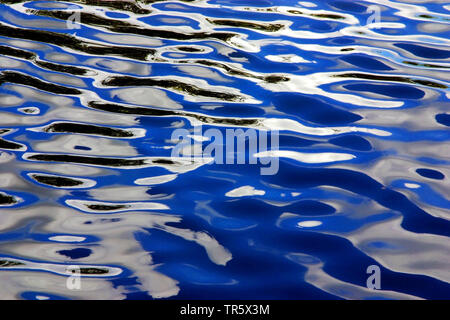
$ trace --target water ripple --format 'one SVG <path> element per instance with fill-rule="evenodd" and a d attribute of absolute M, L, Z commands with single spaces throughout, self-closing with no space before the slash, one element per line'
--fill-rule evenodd
<path fill-rule="evenodd" d="M 450 61 L 450 8 L 441 1 L 333 0 L 311 2 L 212 0 L 172 1 L 144 0 L 134 1 L 84 0 L 62 1 L 0 0 L 0 275 L 2 299 L 251 298 L 440 299 L 450 297 L 450 187 L 449 75 Z M 279 172 L 271 176 L 260 176 L 260 165 L 212 163 L 211 158 L 171 158 L 176 143 L 171 136 L 175 129 L 188 129 L 192 141 L 205 142 L 210 138 L 196 132 L 199 125 L 222 132 L 228 129 L 254 129 L 261 133 L 279 131 L 280 148 L 253 154 L 258 159 L 280 158 Z M 366 268 L 377 264 L 381 270 L 381 291 L 366 288 Z M 72 290 L 66 285 L 75 265 L 81 273 L 81 290 Z"/>

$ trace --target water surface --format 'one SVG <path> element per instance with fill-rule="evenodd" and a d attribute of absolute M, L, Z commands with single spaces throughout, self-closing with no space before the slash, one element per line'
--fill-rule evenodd
<path fill-rule="evenodd" d="M 0 299 L 438 299 L 450 298 L 450 110 L 450 7 L 446 1 L 330 1 L 301 2 L 288 0 L 99 1 L 1 1 L 0 11 Z M 170 138 L 176 128 L 192 130 L 192 139 L 201 139 L 194 129 L 201 125 L 203 129 L 254 129 L 280 133 L 280 163 L 277 175 L 260 175 L 261 165 L 227 165 L 170 161 L 171 151 L 177 142 Z M 381 291 L 366 288 L 367 268 L 373 264 L 381 268 Z M 72 265 L 81 273 L 81 290 L 70 290 L 67 286 Z"/>

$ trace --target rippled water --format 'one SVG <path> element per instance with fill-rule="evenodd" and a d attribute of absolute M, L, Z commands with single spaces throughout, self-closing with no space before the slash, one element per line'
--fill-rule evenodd
<path fill-rule="evenodd" d="M 450 70 L 450 6 L 446 0 L 360 1 L 223 0 L 165 1 L 1 1 L 0 13 L 0 298 L 42 299 L 57 298 L 94 299 L 200 298 L 369 299 L 450 298 L 450 130 Z M 172 134 L 177 127 L 193 130 L 200 125 L 224 131 L 228 128 L 280 130 L 280 151 L 271 155 L 281 157 L 277 175 L 260 175 L 260 166 L 171 162 Z M 381 291 L 366 288 L 369 265 L 381 267 Z M 81 290 L 68 289 L 70 266 L 78 266 L 81 275 Z"/>

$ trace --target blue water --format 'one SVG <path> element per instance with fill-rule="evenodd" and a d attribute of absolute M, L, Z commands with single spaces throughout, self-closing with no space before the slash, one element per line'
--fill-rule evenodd
<path fill-rule="evenodd" d="M 0 13 L 0 299 L 441 299 L 450 298 L 450 89 L 450 5 L 444 1 L 325 1 L 303 2 L 285 0 L 103 1 L 1 1 Z M 225 134 L 227 129 L 254 129 L 274 134 L 279 130 L 279 151 L 271 154 L 280 161 L 276 175 L 261 175 L 262 164 L 235 164 L 171 162 L 174 129 L 185 128 L 198 140 L 198 126 L 204 130 L 214 128 Z M 370 290 L 368 267 L 379 266 L 380 288 Z"/>

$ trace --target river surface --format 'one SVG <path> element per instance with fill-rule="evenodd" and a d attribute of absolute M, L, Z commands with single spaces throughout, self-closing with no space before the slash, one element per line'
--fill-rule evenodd
<path fill-rule="evenodd" d="M 162 1 L 18 1 L 0 0 L 0 299 L 450 299 L 450 6 L 448 1 L 397 0 L 360 1 L 222 0 Z M 235 164 L 206 161 L 191 149 L 190 157 L 172 158 L 172 152 L 179 142 L 172 135 L 178 129 L 188 130 L 187 138 L 201 146 L 212 140 L 203 133 L 241 129 L 278 137 L 280 144 L 257 158 L 279 161 L 275 174 L 262 174 L 263 162 Z"/>

